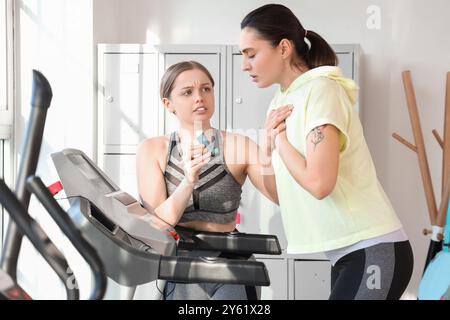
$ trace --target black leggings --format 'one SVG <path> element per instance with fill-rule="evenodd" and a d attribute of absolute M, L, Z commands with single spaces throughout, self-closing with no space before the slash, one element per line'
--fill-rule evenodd
<path fill-rule="evenodd" d="M 413 254 L 409 241 L 389 243 L 382 243 L 363 249 L 351 253 L 339 259 L 331 271 L 331 289 L 330 300 L 396 300 L 400 299 L 410 280 L 413 269 Z"/>

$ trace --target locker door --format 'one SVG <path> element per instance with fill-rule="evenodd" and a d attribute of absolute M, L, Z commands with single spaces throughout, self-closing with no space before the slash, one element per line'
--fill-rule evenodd
<path fill-rule="evenodd" d="M 214 88 L 215 96 L 215 112 L 213 117 L 211 120 L 211 125 L 216 128 L 220 128 L 220 111 L 221 103 L 220 105 L 221 97 L 221 58 L 219 53 L 191 53 L 187 54 L 183 53 L 166 53 L 164 56 L 165 59 L 164 64 L 164 69 L 165 69 L 174 64 L 179 62 L 192 60 L 200 63 L 206 67 L 213 77 L 215 84 Z M 176 116 L 164 110 L 164 134 L 168 134 L 176 130 L 178 126 Z"/>
<path fill-rule="evenodd" d="M 256 259 L 259 261 L 264 263 L 268 271 L 270 282 L 271 283 L 269 287 L 261 287 L 261 300 L 288 300 L 287 288 L 288 272 L 287 267 L 287 263 L 285 259 Z"/>
<path fill-rule="evenodd" d="M 329 298 L 331 287 L 331 278 L 330 280 L 331 265 L 329 261 L 307 261 L 297 260 L 295 263 L 295 272 L 294 276 L 295 286 L 295 300 L 326 300 Z"/>
<path fill-rule="evenodd" d="M 353 60 L 353 53 L 351 52 L 336 52 L 339 62 L 339 66 L 341 69 L 344 76 L 351 79 L 354 79 Z"/>
<path fill-rule="evenodd" d="M 339 66 L 341 69 L 344 76 L 348 78 L 353 79 L 357 84 L 359 81 L 359 59 L 360 55 L 359 50 L 359 45 L 335 45 L 332 46 L 336 53 L 339 61 Z M 361 118 L 360 102 L 358 98 L 355 108 Z"/>
<path fill-rule="evenodd" d="M 257 133 L 263 126 L 265 122 L 266 113 L 270 103 L 277 89 L 276 85 L 269 88 L 261 89 L 257 87 L 251 80 L 247 72 L 242 71 L 242 55 L 235 53 L 232 56 L 232 88 L 230 105 L 231 109 L 228 115 L 230 120 L 229 126 L 234 130 L 239 130 L 256 141 Z"/>
<path fill-rule="evenodd" d="M 119 152 L 119 146 L 135 146 L 146 137 L 156 135 L 158 130 L 157 101 L 157 82 L 158 58 L 157 54 L 129 53 L 122 53 L 118 54 L 110 53 L 103 54 L 104 61 L 103 116 L 103 144 L 106 146 L 104 152 Z"/>

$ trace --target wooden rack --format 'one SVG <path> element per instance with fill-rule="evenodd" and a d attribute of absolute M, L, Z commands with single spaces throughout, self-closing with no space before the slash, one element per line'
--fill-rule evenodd
<path fill-rule="evenodd" d="M 393 132 L 393 138 L 394 138 L 411 150 L 417 153 L 422 180 L 425 192 L 430 222 L 432 226 L 444 227 L 446 217 L 448 202 L 450 194 L 450 72 L 447 73 L 445 106 L 444 127 L 444 135 L 442 139 L 435 128 L 432 133 L 443 150 L 442 171 L 441 203 L 438 211 L 437 207 L 426 152 L 414 88 L 410 71 L 404 71 L 402 75 L 408 108 L 410 119 L 415 141 L 415 145 L 409 142 L 398 134 Z M 440 242 L 443 238 L 443 234 L 441 233 L 436 236 Z M 432 233 L 428 229 L 424 229 L 424 234 Z"/>

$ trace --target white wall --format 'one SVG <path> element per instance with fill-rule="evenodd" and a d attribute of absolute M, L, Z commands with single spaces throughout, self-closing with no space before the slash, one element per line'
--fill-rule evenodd
<path fill-rule="evenodd" d="M 372 153 L 380 179 L 411 239 L 416 259 L 414 275 L 408 290 L 409 297 L 414 297 L 420 280 L 429 240 L 420 233 L 429 223 L 426 204 L 416 155 L 392 139 L 391 135 L 395 130 L 413 143 L 413 138 L 403 91 L 401 72 L 408 69 L 412 71 L 422 122 L 436 196 L 439 206 L 440 198 L 441 151 L 431 133 L 432 128 L 437 128 L 442 134 L 445 90 L 445 75 L 450 68 L 448 33 L 450 29 L 450 21 L 447 17 L 450 7 L 449 0 L 294 0 L 278 2 L 291 8 L 306 28 L 318 32 L 331 43 L 359 43 L 363 51 L 361 87 L 362 91 L 361 105 L 366 138 Z M 143 43 L 148 42 L 166 44 L 237 44 L 240 20 L 251 10 L 269 2 L 257 0 L 238 1 L 178 0 L 94 0 L 94 43 Z M 380 29 L 369 29 L 366 24 L 370 16 L 366 11 L 372 4 L 380 8 L 381 20 Z"/>

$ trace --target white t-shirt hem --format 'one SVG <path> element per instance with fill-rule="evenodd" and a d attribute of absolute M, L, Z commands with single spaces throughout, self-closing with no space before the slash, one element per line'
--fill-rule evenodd
<path fill-rule="evenodd" d="M 409 240 L 403 228 L 395 231 L 387 234 L 364 240 L 358 242 L 352 245 L 334 250 L 326 251 L 324 253 L 328 258 L 333 266 L 335 265 L 338 260 L 347 255 L 358 250 L 364 249 L 382 243 L 392 243 L 405 241 Z"/>

